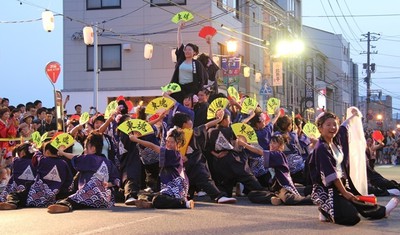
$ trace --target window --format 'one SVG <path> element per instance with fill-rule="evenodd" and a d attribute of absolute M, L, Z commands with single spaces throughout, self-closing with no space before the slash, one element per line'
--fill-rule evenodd
<path fill-rule="evenodd" d="M 121 45 L 119 44 L 113 44 L 111 45 L 99 45 L 98 48 L 98 63 L 99 69 L 103 71 L 112 70 L 121 70 L 121 60 L 122 62 L 121 53 Z M 93 55 L 94 53 L 93 48 L 94 50 L 93 46 L 88 46 L 87 49 L 87 71 L 93 71 L 94 65 Z"/>
<path fill-rule="evenodd" d="M 217 0 L 217 6 L 221 9 L 228 12 L 232 12 L 231 13 L 234 17 L 239 18 L 239 0 Z"/>
<path fill-rule="evenodd" d="M 106 9 L 121 8 L 121 0 L 86 0 L 87 9 L 89 10 L 98 9 Z"/>
<path fill-rule="evenodd" d="M 151 0 L 151 6 L 154 7 L 155 5 L 158 6 L 174 6 L 175 4 L 180 5 L 186 5 L 186 0 Z"/>

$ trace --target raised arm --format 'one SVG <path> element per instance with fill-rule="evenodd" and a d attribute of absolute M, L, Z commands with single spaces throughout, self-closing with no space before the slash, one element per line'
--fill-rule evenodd
<path fill-rule="evenodd" d="M 279 117 L 280 111 L 280 107 L 278 107 L 275 111 L 274 116 L 271 120 L 270 122 L 274 125 L 278 119 Z"/>
<path fill-rule="evenodd" d="M 110 115 L 108 119 L 107 119 L 105 123 L 102 124 L 98 130 L 100 133 L 104 133 L 107 129 L 112 121 L 114 121 L 117 113 L 117 111 L 113 111 Z"/>
<path fill-rule="evenodd" d="M 147 122 L 151 125 L 153 125 L 155 124 L 166 117 L 169 111 L 169 109 L 164 110 L 162 113 L 161 112 L 157 118 Z"/>
<path fill-rule="evenodd" d="M 237 144 L 240 146 L 241 146 L 246 149 L 254 153 L 259 155 L 263 155 L 263 150 L 253 146 L 242 140 L 242 138 L 238 138 L 237 140 Z"/>
<path fill-rule="evenodd" d="M 83 125 L 79 124 L 74 127 L 74 128 L 69 131 L 69 134 L 75 138 L 79 131 L 83 129 Z"/>
<path fill-rule="evenodd" d="M 181 29 L 183 28 L 184 24 L 183 22 L 179 22 L 178 24 L 177 35 L 177 49 L 178 47 L 179 49 L 182 44 L 182 38 Z"/>
<path fill-rule="evenodd" d="M 209 58 L 211 59 L 213 58 L 212 45 L 212 38 L 211 36 L 207 36 L 206 39 L 206 43 L 208 44 L 209 48 Z"/>
<path fill-rule="evenodd" d="M 255 114 L 254 110 L 251 110 L 248 117 L 242 120 L 242 123 L 246 123 L 247 124 L 255 115 Z"/>
<path fill-rule="evenodd" d="M 135 134 L 130 134 L 129 137 L 130 140 L 153 150 L 158 153 L 160 153 L 160 148 L 161 150 L 160 146 L 154 144 L 148 141 L 143 140 L 138 138 L 139 137 Z"/>
<path fill-rule="evenodd" d="M 211 127 L 215 126 L 223 120 L 224 112 L 224 110 L 218 110 L 216 114 L 216 119 L 212 120 L 213 121 L 208 122 L 205 124 L 205 128 L 208 129 Z"/>
<path fill-rule="evenodd" d="M 57 155 L 59 156 L 63 156 L 71 160 L 75 155 L 76 154 L 64 152 L 64 149 L 60 148 L 58 151 Z"/>

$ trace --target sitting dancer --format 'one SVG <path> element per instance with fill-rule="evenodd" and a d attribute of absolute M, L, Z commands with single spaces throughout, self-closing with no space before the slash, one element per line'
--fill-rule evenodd
<path fill-rule="evenodd" d="M 338 123 L 338 118 L 332 113 L 327 112 L 321 114 L 317 119 L 317 126 L 321 134 L 321 136 L 309 160 L 310 168 L 310 176 L 313 184 L 312 197 L 313 202 L 318 205 L 320 213 L 320 221 L 325 221 L 345 225 L 356 225 L 360 220 L 359 213 L 364 217 L 372 219 L 380 219 L 389 216 L 390 212 L 396 207 L 399 202 L 399 198 L 392 198 L 386 206 L 374 205 L 364 203 L 360 200 L 344 186 L 348 177 L 346 173 L 346 162 L 344 161 L 344 155 L 336 137 L 339 128 Z"/>
<path fill-rule="evenodd" d="M 28 192 L 36 177 L 36 167 L 33 166 L 32 162 L 32 158 L 34 154 L 34 150 L 32 145 L 27 142 L 21 144 L 16 147 L 13 151 L 14 158 L 11 170 L 12 172 L 11 177 L 5 189 L 0 195 L 0 210 L 8 210 L 15 209 L 18 207 L 24 207 L 27 200 L 12 200 L 11 195 L 20 192 Z"/>
<path fill-rule="evenodd" d="M 65 152 L 60 148 L 57 155 L 63 156 L 71 160 L 73 167 L 77 170 L 79 175 L 78 182 L 78 189 L 75 193 L 64 199 L 59 201 L 55 204 L 48 206 L 48 213 L 59 213 L 72 212 L 73 209 L 92 208 L 111 208 L 114 204 L 114 200 L 111 187 L 120 185 L 119 172 L 113 163 L 108 159 L 101 155 L 103 144 L 103 136 L 96 131 L 92 131 L 87 138 L 85 142 L 85 147 L 84 154 L 77 156 Z"/>
<path fill-rule="evenodd" d="M 153 197 L 152 203 L 148 201 L 140 199 L 136 201 L 136 206 L 142 208 L 148 208 L 152 206 L 159 209 L 168 209 L 183 208 L 194 209 L 194 200 L 187 200 L 189 184 L 186 174 L 183 167 L 183 160 L 178 148 L 184 145 L 184 133 L 181 131 L 176 129 L 172 129 L 167 133 L 166 144 L 165 148 L 144 140 L 138 138 L 138 134 L 130 134 L 129 136 L 130 140 L 144 146 L 152 149 L 156 152 L 160 154 L 159 164 L 160 168 L 160 176 L 161 188 L 160 193 Z"/>
<path fill-rule="evenodd" d="M 73 178 L 72 172 L 67 162 L 62 158 L 57 155 L 57 149 L 48 142 L 44 144 L 44 155 L 39 151 L 34 154 L 33 163 L 37 168 L 37 175 L 35 181 L 29 191 L 27 199 L 27 206 L 38 207 L 47 207 L 52 204 L 53 204 L 59 199 L 65 198 L 71 194 Z"/>
<path fill-rule="evenodd" d="M 271 191 L 274 191 L 276 195 L 284 204 L 289 205 L 311 205 L 313 204 L 310 197 L 304 197 L 300 195 L 295 186 L 290 175 L 289 167 L 287 161 L 285 154 L 283 152 L 285 145 L 285 141 L 282 135 L 273 135 L 270 140 L 269 147 L 270 150 L 265 150 L 258 148 L 246 143 L 242 138 L 238 138 L 238 144 L 248 150 L 259 155 L 262 155 L 264 160 L 264 166 L 267 168 L 272 168 L 274 173 L 273 175 L 272 182 Z M 266 200 L 260 200 L 264 195 L 269 198 L 271 197 L 268 193 L 264 194 L 250 192 L 248 196 L 251 201 L 257 203 L 261 203 Z M 270 199 L 273 205 L 279 205 L 281 202 L 276 202 L 276 198 L 273 197 Z"/>
<path fill-rule="evenodd" d="M 217 112 L 217 118 L 213 120 L 194 128 L 190 116 L 184 113 L 176 113 L 173 119 L 173 124 L 177 127 L 189 132 L 191 135 L 184 142 L 188 144 L 186 149 L 182 148 L 180 152 L 185 154 L 183 155 L 185 171 L 189 177 L 190 185 L 189 192 L 194 195 L 194 189 L 201 189 L 210 197 L 212 201 L 219 203 L 235 203 L 237 199 L 227 197 L 226 193 L 219 190 L 212 179 L 210 172 L 207 166 L 207 161 L 203 153 L 207 140 L 207 129 L 217 124 L 222 120 L 224 112 L 221 110 Z"/>

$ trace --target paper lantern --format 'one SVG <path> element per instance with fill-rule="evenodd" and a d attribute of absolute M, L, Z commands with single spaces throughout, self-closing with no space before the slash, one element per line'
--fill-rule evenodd
<path fill-rule="evenodd" d="M 250 67 L 246 66 L 245 68 L 244 66 L 243 72 L 243 76 L 246 77 L 250 77 Z"/>
<path fill-rule="evenodd" d="M 84 42 L 86 45 L 93 45 L 94 41 L 94 35 L 93 28 L 89 26 L 87 26 L 83 28 L 83 32 Z"/>
<path fill-rule="evenodd" d="M 255 82 L 258 83 L 261 81 L 261 73 L 257 72 L 255 75 Z"/>
<path fill-rule="evenodd" d="M 147 43 L 144 48 L 144 58 L 148 60 L 150 60 L 152 58 L 153 50 L 153 45 L 149 43 Z"/>
<path fill-rule="evenodd" d="M 45 31 L 50 32 L 54 30 L 54 16 L 52 12 L 47 10 L 43 12 L 42 13 L 42 21 L 43 27 Z"/>

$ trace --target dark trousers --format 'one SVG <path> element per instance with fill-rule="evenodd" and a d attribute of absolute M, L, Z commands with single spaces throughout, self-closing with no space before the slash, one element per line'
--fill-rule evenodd
<path fill-rule="evenodd" d="M 180 199 L 169 196 L 167 195 L 159 194 L 155 196 L 154 197 L 152 201 L 153 205 L 154 208 L 161 209 L 180 209 L 187 208 L 186 206 L 186 202 L 184 199 Z"/>
<path fill-rule="evenodd" d="M 11 192 L 11 193 L 7 195 L 7 203 L 15 204 L 18 207 L 16 208 L 21 208 L 26 207 L 26 203 L 29 191 L 29 187 L 28 189 L 22 190 L 23 191 Z"/>
<path fill-rule="evenodd" d="M 386 207 L 378 205 L 373 205 L 360 202 L 351 202 L 340 195 L 335 194 L 334 199 L 334 215 L 335 223 L 345 225 L 351 226 L 356 224 L 360 221 L 359 212 L 363 217 L 371 219 L 380 219 L 385 217 L 386 211 Z"/>
<path fill-rule="evenodd" d="M 151 188 L 154 191 L 152 192 L 157 192 L 160 190 L 159 171 L 159 164 L 157 161 L 157 163 L 146 165 L 144 165 L 145 175 L 145 180 L 146 186 Z"/>
<path fill-rule="evenodd" d="M 123 183 L 124 194 L 125 200 L 126 200 L 131 197 L 136 198 L 136 200 L 138 196 L 138 192 L 140 191 L 140 184 L 137 180 L 133 179 L 126 179 Z"/>
<path fill-rule="evenodd" d="M 198 162 L 194 165 L 190 166 L 186 168 L 186 173 L 189 179 L 190 184 L 189 193 L 190 196 L 193 197 L 194 191 L 197 190 L 202 190 L 207 193 L 208 196 L 210 196 L 211 200 L 218 200 L 220 197 L 228 195 L 225 193 L 220 191 L 217 187 L 212 179 L 206 163 L 202 162 Z"/>
<path fill-rule="evenodd" d="M 276 195 L 273 194 L 273 193 L 266 191 L 260 191 L 256 190 L 258 191 L 252 191 L 247 194 L 248 198 L 252 203 L 263 204 L 271 204 L 271 198 Z"/>
<path fill-rule="evenodd" d="M 258 181 L 256 177 L 252 174 L 249 166 L 246 161 L 242 159 L 236 154 L 229 153 L 229 154 L 222 158 L 215 158 L 215 165 L 216 169 L 221 175 L 223 179 L 221 183 L 222 188 L 228 195 L 230 198 L 232 195 L 232 190 L 238 181 L 241 183 L 250 191 L 256 190 L 263 191 L 264 189 Z"/>

